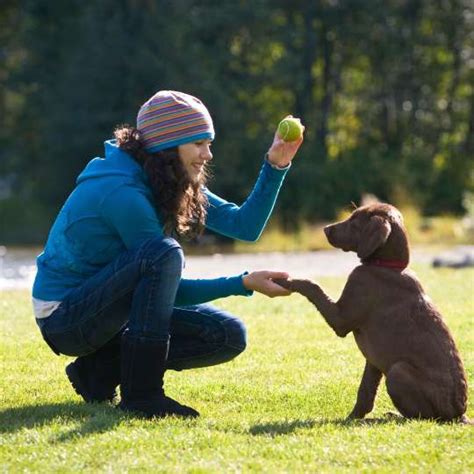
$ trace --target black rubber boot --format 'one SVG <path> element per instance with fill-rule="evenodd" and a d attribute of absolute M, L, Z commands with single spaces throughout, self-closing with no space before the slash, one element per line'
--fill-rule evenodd
<path fill-rule="evenodd" d="M 121 332 L 115 336 L 115 337 L 99 350 L 93 353 L 78 358 L 66 367 L 66 374 L 76 393 L 82 397 L 87 403 L 111 401 L 116 397 L 116 388 L 120 382 L 120 362 L 121 340 Z"/>
<path fill-rule="evenodd" d="M 188 417 L 196 417 L 200 414 L 193 409 L 165 396 L 163 388 L 163 380 L 168 351 L 169 343 L 155 340 L 150 338 L 129 336 L 126 332 L 122 337 L 121 384 L 121 401 L 119 406 L 122 410 L 132 412 L 146 418 L 171 416 Z"/>

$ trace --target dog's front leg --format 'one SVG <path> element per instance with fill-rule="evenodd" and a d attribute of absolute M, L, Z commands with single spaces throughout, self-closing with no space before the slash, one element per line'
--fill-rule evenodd
<path fill-rule="evenodd" d="M 382 377 L 382 372 L 368 362 L 367 360 L 361 382 L 358 391 L 356 403 L 352 411 L 348 416 L 349 419 L 357 419 L 364 418 L 364 416 L 373 410 L 376 393 Z"/>
<path fill-rule="evenodd" d="M 291 280 L 275 280 L 276 283 L 286 288 L 299 293 L 306 297 L 309 301 L 313 303 L 329 325 L 336 333 L 339 337 L 344 337 L 355 328 L 352 327 L 351 321 L 342 316 L 338 304 L 331 299 L 317 284 L 309 280 L 299 279 L 293 279 Z"/>

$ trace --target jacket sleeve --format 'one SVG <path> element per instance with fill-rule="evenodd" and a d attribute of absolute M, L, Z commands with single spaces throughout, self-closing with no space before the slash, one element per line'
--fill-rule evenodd
<path fill-rule="evenodd" d="M 165 237 L 160 223 L 153 207 L 145 195 L 131 188 L 122 186 L 107 196 L 102 202 L 101 209 L 104 219 L 116 230 L 127 249 L 137 247 L 144 241 L 152 237 Z M 206 279 L 181 279 L 176 298 L 176 305 L 183 306 L 198 304 L 233 295 L 251 296 L 254 292 L 245 288 L 242 281 L 243 274 L 235 276 Z"/>
<path fill-rule="evenodd" d="M 275 169 L 265 160 L 254 188 L 246 200 L 241 206 L 228 202 L 206 189 L 205 190 L 209 203 L 206 227 L 220 234 L 236 239 L 248 241 L 256 241 L 262 233 L 274 207 L 280 189 L 289 167 L 282 169 Z"/>
<path fill-rule="evenodd" d="M 235 276 L 210 279 L 182 279 L 179 286 L 175 302 L 175 306 L 183 306 L 199 304 L 234 295 L 250 296 L 254 292 L 245 288 L 242 281 L 242 278 L 246 273 Z"/>
<path fill-rule="evenodd" d="M 162 226 L 154 208 L 146 196 L 135 189 L 126 186 L 122 186 L 109 193 L 102 202 L 100 209 L 103 217 L 108 224 L 117 231 L 126 248 L 129 249 L 136 247 L 149 238 L 160 236 L 164 237 Z"/>

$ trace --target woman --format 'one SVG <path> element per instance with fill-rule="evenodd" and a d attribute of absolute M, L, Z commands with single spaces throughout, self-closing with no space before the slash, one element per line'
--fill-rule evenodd
<path fill-rule="evenodd" d="M 88 402 L 113 400 L 117 384 L 121 385 L 121 409 L 147 417 L 173 415 L 188 417 L 198 416 L 198 412 L 164 395 L 163 378 L 166 369 L 181 370 L 218 364 L 233 359 L 246 348 L 246 336 L 244 324 L 231 314 L 204 303 L 231 295 L 249 295 L 256 291 L 273 297 L 288 295 L 288 291 L 272 282 L 272 278 L 287 277 L 286 273 L 264 271 L 212 279 L 182 280 L 183 253 L 176 239 L 197 236 L 205 226 L 217 232 L 234 238 L 253 241 L 259 237 L 272 211 L 281 183 L 301 142 L 285 143 L 276 136 L 266 158 L 254 189 L 242 207 L 229 203 L 206 189 L 206 165 L 213 157 L 210 149 L 214 134 L 212 119 L 205 106 L 195 97 L 177 91 L 159 91 L 142 106 L 137 116 L 137 129 L 124 125 L 115 131 L 115 140 L 105 142 L 105 158 L 94 158 L 77 178 L 77 185 L 62 208 L 52 228 L 43 253 L 37 259 L 38 272 L 33 287 L 33 303 L 37 323 L 45 340 L 54 352 L 79 357 L 65 368 L 67 375 L 75 390 Z"/>

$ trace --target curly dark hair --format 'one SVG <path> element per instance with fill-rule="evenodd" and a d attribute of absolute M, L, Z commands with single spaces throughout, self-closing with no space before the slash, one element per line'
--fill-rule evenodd
<path fill-rule="evenodd" d="M 165 235 L 188 240 L 196 237 L 202 233 L 207 211 L 208 201 L 203 189 L 208 177 L 208 171 L 205 166 L 199 181 L 191 181 L 180 159 L 177 147 L 167 149 L 152 153 L 146 151 L 141 140 L 140 131 L 130 125 L 124 124 L 116 127 L 114 134 L 119 148 L 127 152 L 143 167 L 150 181 L 152 191 L 155 201 L 155 208 L 162 222 Z"/>

